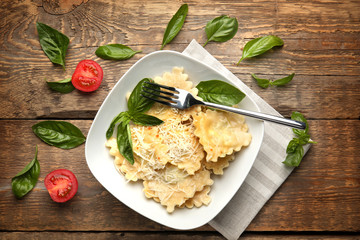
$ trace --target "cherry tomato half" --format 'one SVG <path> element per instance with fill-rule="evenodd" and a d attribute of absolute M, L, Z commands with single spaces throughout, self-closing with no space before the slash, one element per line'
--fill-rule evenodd
<path fill-rule="evenodd" d="M 78 63 L 78 64 L 72 76 L 72 83 L 75 88 L 81 91 L 86 92 L 90 92 L 94 91 L 99 88 L 103 78 L 103 71 L 99 64 L 92 60 L 83 60 Z"/>
<path fill-rule="evenodd" d="M 48 174 L 45 178 L 44 183 L 49 193 L 51 198 L 56 202 L 65 202 L 73 198 L 77 191 L 78 187 L 78 182 L 74 174 L 70 171 L 66 169 L 57 169 Z"/>

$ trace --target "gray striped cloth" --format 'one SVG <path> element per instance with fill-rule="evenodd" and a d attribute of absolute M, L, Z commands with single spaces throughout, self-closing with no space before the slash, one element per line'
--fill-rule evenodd
<path fill-rule="evenodd" d="M 253 166 L 241 187 L 229 203 L 209 224 L 213 227 L 228 239 L 238 239 L 243 232 L 268 200 L 291 173 L 294 168 L 285 166 L 282 162 L 286 156 L 286 148 L 288 143 L 294 136 L 291 128 L 271 123 L 265 122 L 265 131 L 262 145 Z M 255 93 L 218 61 L 198 43 L 194 39 L 183 52 L 183 53 L 211 66 L 229 79 L 233 79 L 241 84 L 245 93 L 256 102 L 262 112 L 274 115 L 281 116 L 278 112 Z M 309 144 L 304 147 L 304 154 L 311 148 Z"/>

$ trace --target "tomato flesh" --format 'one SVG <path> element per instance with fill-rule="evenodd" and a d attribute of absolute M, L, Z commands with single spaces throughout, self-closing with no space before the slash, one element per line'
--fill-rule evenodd
<path fill-rule="evenodd" d="M 53 171 L 46 176 L 44 182 L 45 186 L 47 189 L 53 201 L 58 202 L 65 202 L 73 198 L 77 191 L 78 187 L 78 183 L 76 178 L 74 174 L 70 171 L 66 169 L 59 169 L 54 171 Z"/>
<path fill-rule="evenodd" d="M 94 91 L 99 88 L 103 78 L 103 71 L 100 65 L 94 61 L 92 60 L 83 60 L 78 63 L 78 64 L 76 68 L 72 77 L 72 83 L 75 88 L 81 91 L 86 92 L 90 92 Z"/>

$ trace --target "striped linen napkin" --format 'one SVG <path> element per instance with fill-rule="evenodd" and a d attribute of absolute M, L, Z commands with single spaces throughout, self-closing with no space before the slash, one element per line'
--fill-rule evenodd
<path fill-rule="evenodd" d="M 249 173 L 241 187 L 232 199 L 227 205 L 209 224 L 213 227 L 228 239 L 238 239 L 243 232 L 268 200 L 291 173 L 294 168 L 285 166 L 282 162 L 286 156 L 286 148 L 288 143 L 294 136 L 291 128 L 271 123 L 265 122 L 265 129 L 263 142 L 257 157 Z M 229 79 L 235 80 L 243 87 L 242 91 L 256 102 L 262 112 L 274 115 L 281 116 L 278 112 L 248 87 L 218 61 L 198 43 L 194 39 L 182 53 L 211 66 Z M 309 150 L 310 143 L 304 147 L 304 155 Z"/>

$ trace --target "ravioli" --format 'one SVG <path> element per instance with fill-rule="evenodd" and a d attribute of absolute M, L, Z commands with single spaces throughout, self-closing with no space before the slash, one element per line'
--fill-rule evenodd
<path fill-rule="evenodd" d="M 170 214 L 177 208 L 189 208 L 207 206 L 211 201 L 210 193 L 213 182 L 211 178 L 212 174 L 220 175 L 224 174 L 224 170 L 235 157 L 236 152 L 250 144 L 251 137 L 243 116 L 219 111 L 210 110 L 200 106 L 195 106 L 185 110 L 180 110 L 156 103 L 145 113 L 163 120 L 162 124 L 155 126 L 141 126 L 130 123 L 130 128 L 134 160 L 133 166 L 121 155 L 118 149 L 116 139 L 112 137 L 104 144 L 109 148 L 110 155 L 114 156 L 114 164 L 117 170 L 129 181 L 143 181 L 143 191 L 146 197 L 159 203 L 165 207 Z M 153 79 L 157 83 L 190 91 L 197 98 L 198 91 L 185 73 L 183 68 L 175 67 L 171 72 L 167 72 Z"/>

